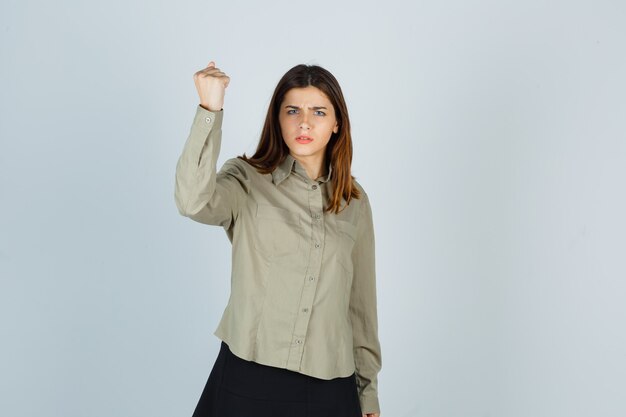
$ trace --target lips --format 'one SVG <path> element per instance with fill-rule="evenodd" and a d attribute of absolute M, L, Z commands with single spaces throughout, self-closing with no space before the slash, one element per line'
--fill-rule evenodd
<path fill-rule="evenodd" d="M 307 144 L 312 142 L 313 138 L 310 137 L 305 135 L 301 135 L 303 136 L 299 136 L 295 139 L 296 141 L 297 142 L 301 144 Z"/>

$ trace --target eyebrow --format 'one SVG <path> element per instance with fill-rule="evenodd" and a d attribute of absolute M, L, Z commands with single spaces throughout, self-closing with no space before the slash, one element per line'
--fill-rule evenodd
<path fill-rule="evenodd" d="M 327 109 L 326 107 L 322 106 L 314 106 L 312 107 L 309 108 L 315 110 L 323 109 Z M 285 108 L 290 108 L 299 109 L 300 107 L 292 105 L 286 105 Z"/>

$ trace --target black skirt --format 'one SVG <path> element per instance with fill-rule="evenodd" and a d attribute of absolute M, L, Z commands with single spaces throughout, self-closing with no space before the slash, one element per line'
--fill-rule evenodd
<path fill-rule="evenodd" d="M 289 370 L 265 365 L 242 359 L 232 353 L 226 343 L 222 341 L 219 353 L 192 417 L 362 417 L 358 396 L 355 374 L 345 377 L 340 377 L 329 380 L 321 379 Z"/>

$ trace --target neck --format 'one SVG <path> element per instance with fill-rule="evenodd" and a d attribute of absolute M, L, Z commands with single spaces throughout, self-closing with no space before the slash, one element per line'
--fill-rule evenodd
<path fill-rule="evenodd" d="M 292 155 L 303 167 L 307 173 L 308 177 L 312 179 L 316 179 L 320 177 L 325 175 L 327 172 L 325 161 L 322 157 L 321 161 L 318 159 L 312 160 L 305 158 L 297 157 Z"/>

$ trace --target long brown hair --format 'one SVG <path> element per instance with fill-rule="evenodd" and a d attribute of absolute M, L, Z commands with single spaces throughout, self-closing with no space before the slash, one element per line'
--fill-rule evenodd
<path fill-rule="evenodd" d="M 236 157 L 244 160 L 256 168 L 259 173 L 266 174 L 271 173 L 287 156 L 289 149 L 283 140 L 279 122 L 279 116 L 280 106 L 287 92 L 293 88 L 302 88 L 313 86 L 321 90 L 328 98 L 333 105 L 339 129 L 337 133 L 333 132 L 325 150 L 325 161 L 333 167 L 330 181 L 332 193 L 326 211 L 340 212 L 344 208 L 340 208 L 342 197 L 349 203 L 353 197 L 357 199 L 361 197 L 361 193 L 353 182 L 354 178 L 351 174 L 351 166 L 353 150 L 348 112 L 342 91 L 336 78 L 328 71 L 320 66 L 299 64 L 287 71 L 277 84 L 270 102 L 259 142 L 255 152 L 250 158 L 244 154 Z"/>

